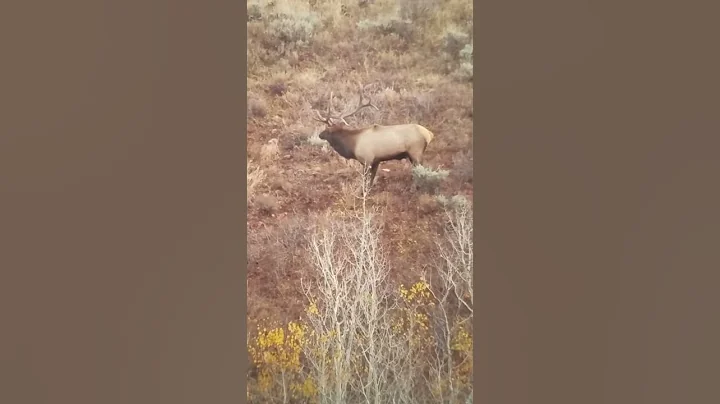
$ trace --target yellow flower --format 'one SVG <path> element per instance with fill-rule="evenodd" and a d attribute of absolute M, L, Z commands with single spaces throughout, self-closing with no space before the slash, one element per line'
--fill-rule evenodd
<path fill-rule="evenodd" d="M 311 302 L 309 306 L 306 310 L 307 313 L 311 315 L 318 315 L 319 313 L 319 311 L 315 302 Z"/>
<path fill-rule="evenodd" d="M 464 352 L 472 352 L 472 342 L 473 344 L 472 338 L 469 333 L 465 329 L 461 329 L 456 334 L 451 347 L 454 350 Z"/>
<path fill-rule="evenodd" d="M 307 378 L 301 383 L 294 383 L 291 387 L 292 390 L 300 394 L 304 398 L 309 398 L 314 397 L 317 393 L 317 388 L 315 384 L 311 378 Z"/>

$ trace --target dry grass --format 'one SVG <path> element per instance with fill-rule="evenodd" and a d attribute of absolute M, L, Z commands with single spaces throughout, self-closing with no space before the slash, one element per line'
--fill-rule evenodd
<path fill-rule="evenodd" d="M 472 148 L 472 2 L 468 0 L 308 0 L 251 0 L 248 4 L 248 155 L 253 161 L 248 163 L 248 325 L 266 321 L 287 322 L 303 315 L 303 298 L 298 281 L 312 269 L 306 257 L 306 234 L 324 217 L 345 215 L 358 209 L 358 163 L 342 159 L 317 136 L 323 125 L 313 120 L 313 109 L 326 110 L 330 91 L 334 92 L 334 109 L 338 112 L 357 106 L 357 83 L 377 83 L 367 92 L 379 110 L 366 109 L 347 121 L 351 125 L 418 123 L 433 131 L 436 139 L 429 145 L 422 165 L 435 171 L 449 170 L 450 175 L 427 186 L 439 199 L 416 189 L 409 161 L 382 163 L 368 203 L 377 208 L 384 226 L 380 242 L 387 253 L 388 282 L 395 285 L 413 283 L 428 265 L 437 261 L 436 242 L 445 221 L 443 206 L 453 199 L 441 196 L 463 195 L 472 201 L 472 162 L 467 151 Z"/>
<path fill-rule="evenodd" d="M 253 162 L 249 159 L 247 162 L 247 192 L 249 201 L 255 198 L 256 191 L 259 186 L 265 179 L 265 173 L 261 168 L 257 166 L 253 166 Z"/>
<path fill-rule="evenodd" d="M 278 157 L 279 153 L 278 138 L 273 138 L 268 141 L 267 144 L 263 145 L 260 150 L 260 155 L 263 162 L 268 162 L 272 161 Z"/>

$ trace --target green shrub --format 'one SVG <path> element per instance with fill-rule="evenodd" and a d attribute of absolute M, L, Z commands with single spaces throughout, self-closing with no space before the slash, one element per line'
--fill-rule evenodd
<path fill-rule="evenodd" d="M 361 30 L 376 33 L 382 35 L 390 35 L 395 34 L 407 42 L 412 41 L 414 34 L 414 29 L 411 21 L 392 16 L 384 18 L 372 20 L 362 20 L 357 23 L 357 27 Z"/>
<path fill-rule="evenodd" d="M 456 73 L 456 76 L 461 79 L 468 80 L 472 80 L 473 76 L 473 44 L 466 44 L 463 48 L 459 53 L 460 59 L 460 66 Z"/>
<path fill-rule="evenodd" d="M 261 20 L 262 18 L 262 11 L 260 5 L 256 4 L 248 4 L 247 9 L 247 19 L 248 21 L 252 21 Z"/>
<path fill-rule="evenodd" d="M 470 36 L 466 33 L 461 31 L 452 25 L 451 27 L 446 28 L 443 38 L 443 50 L 453 59 L 459 56 L 462 58 L 462 52 L 469 43 L 470 41 Z M 472 46 L 469 51 L 472 52 Z"/>
<path fill-rule="evenodd" d="M 416 187 L 423 192 L 434 193 L 440 185 L 440 183 L 448 177 L 450 171 L 444 170 L 435 170 L 419 165 L 412 168 L 412 173 L 413 181 Z"/>
<path fill-rule="evenodd" d="M 277 13 L 272 16 L 267 25 L 269 35 L 273 35 L 283 42 L 290 44 L 301 44 L 309 42 L 320 20 L 316 12 L 310 11 L 304 11 L 298 10 L 293 14 Z"/>
<path fill-rule="evenodd" d="M 399 14 L 401 18 L 417 22 L 425 22 L 432 18 L 439 10 L 441 3 L 437 0 L 398 0 Z"/>
<path fill-rule="evenodd" d="M 457 210 L 463 207 L 467 207 L 470 203 L 464 196 L 460 195 L 455 195 L 449 198 L 443 195 L 437 195 L 435 198 L 440 205 L 444 208 L 450 210 Z"/>

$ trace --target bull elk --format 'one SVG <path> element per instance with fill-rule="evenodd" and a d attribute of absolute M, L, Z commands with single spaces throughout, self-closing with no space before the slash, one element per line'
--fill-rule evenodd
<path fill-rule="evenodd" d="M 318 135 L 320 139 L 326 140 L 337 153 L 346 159 L 353 159 L 361 163 L 365 169 L 370 174 L 369 187 L 373 182 L 380 164 L 385 161 L 408 159 L 413 166 L 422 165 L 423 155 L 427 147 L 434 137 L 433 133 L 421 125 L 415 124 L 381 125 L 376 124 L 358 129 L 350 129 L 345 119 L 355 114 L 364 108 L 369 107 L 379 110 L 368 96 L 367 102 L 363 102 L 366 88 L 361 85 L 359 92 L 359 106 L 352 112 L 335 116 L 330 113 L 334 93 L 330 92 L 326 116 L 321 116 L 320 112 L 315 110 L 317 116 L 315 120 L 325 123 L 327 127 Z M 341 123 L 336 123 L 332 121 L 337 120 Z"/>

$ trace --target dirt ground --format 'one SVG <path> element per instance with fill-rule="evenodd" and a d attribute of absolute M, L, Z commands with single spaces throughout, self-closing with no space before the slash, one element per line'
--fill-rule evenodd
<path fill-rule="evenodd" d="M 294 146 L 290 139 L 281 137 L 280 157 L 273 161 L 265 194 L 274 202 L 272 208 L 260 203 L 249 204 L 247 217 L 248 235 L 248 321 L 252 323 L 261 319 L 284 322 L 298 317 L 305 306 L 299 285 L 299 277 L 309 269 L 301 239 L 305 235 L 313 216 L 327 211 L 349 209 L 352 205 L 352 185 L 356 183 L 360 164 L 354 161 L 346 161 L 331 150 L 325 150 L 313 145 Z M 433 199 L 415 190 L 410 172 L 411 164 L 405 160 L 382 163 L 371 193 L 371 203 L 381 209 L 383 228 L 382 236 L 392 273 L 392 281 L 408 283 L 417 279 L 424 264 L 428 263 L 434 252 L 434 241 L 442 232 L 443 212 Z M 426 164 L 431 167 L 453 167 L 452 158 L 458 151 L 430 147 L 427 151 Z M 438 192 L 445 195 L 461 194 L 472 200 L 472 184 L 450 176 Z M 249 126 L 248 143 L 262 142 L 263 131 Z M 435 136 L 444 136 L 444 132 L 437 132 Z"/>

